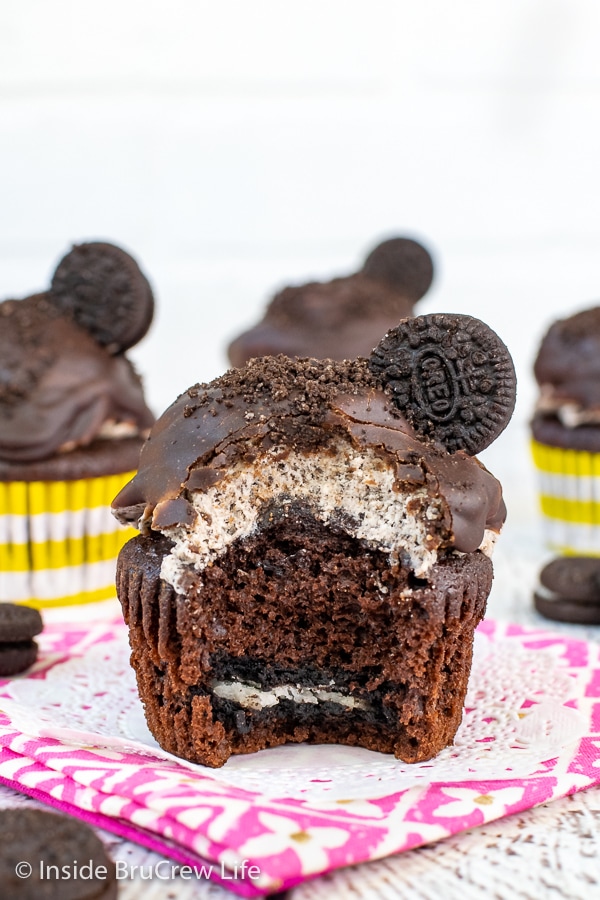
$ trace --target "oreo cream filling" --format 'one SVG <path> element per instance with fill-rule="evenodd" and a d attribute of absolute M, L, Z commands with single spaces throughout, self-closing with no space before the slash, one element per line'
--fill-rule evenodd
<path fill-rule="evenodd" d="M 212 687 L 213 692 L 217 697 L 234 702 L 244 709 L 260 710 L 269 707 L 275 706 L 282 700 L 288 700 L 296 703 L 317 705 L 321 702 L 328 702 L 335 703 L 349 709 L 366 710 L 371 708 L 369 701 L 352 697 L 331 689 L 333 685 L 325 686 L 307 687 L 294 684 L 286 684 L 275 687 L 269 690 L 262 690 L 258 685 L 236 681 L 215 681 Z"/>
<path fill-rule="evenodd" d="M 392 464 L 369 448 L 357 449 L 350 442 L 340 439 L 325 451 L 291 451 L 287 448 L 277 447 L 250 460 L 241 461 L 231 467 L 227 474 L 208 490 L 191 494 L 196 520 L 191 526 L 178 525 L 164 530 L 175 546 L 162 563 L 161 577 L 177 590 L 187 565 L 201 572 L 236 542 L 251 536 L 269 522 L 269 507 L 277 509 L 279 516 L 298 502 L 326 526 L 341 526 L 348 535 L 365 543 L 369 548 L 387 552 L 393 562 L 401 558 L 408 561 L 417 576 L 425 574 L 437 561 L 437 548 L 452 541 L 442 524 L 444 519 L 443 499 L 432 496 L 427 487 L 422 485 L 411 486 L 398 484 Z"/>

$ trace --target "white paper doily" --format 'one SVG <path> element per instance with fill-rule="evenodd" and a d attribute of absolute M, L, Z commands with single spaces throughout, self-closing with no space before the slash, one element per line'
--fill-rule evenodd
<path fill-rule="evenodd" d="M 220 781 L 267 796 L 326 800 L 372 798 L 432 782 L 513 779 L 534 774 L 544 761 L 555 757 L 586 732 L 585 718 L 564 703 L 576 695 L 576 685 L 550 650 L 527 651 L 514 640 L 491 641 L 476 634 L 474 659 L 464 715 L 453 746 L 442 751 L 434 760 L 408 766 L 389 755 L 341 745 L 290 745 L 232 758 L 218 771 L 180 760 L 162 750 L 148 731 L 129 658 L 126 637 L 90 647 L 86 654 L 52 666 L 44 679 L 21 679 L 10 683 L 11 700 L 2 699 L 1 705 L 19 731 L 32 736 L 54 738 L 77 745 L 132 751 L 178 762 Z"/>

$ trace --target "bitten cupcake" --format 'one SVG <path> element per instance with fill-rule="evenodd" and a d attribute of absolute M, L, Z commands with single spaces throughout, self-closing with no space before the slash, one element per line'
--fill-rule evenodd
<path fill-rule="evenodd" d="M 140 449 L 154 418 L 144 400 L 141 381 L 123 352 L 143 337 L 151 322 L 154 302 L 150 286 L 134 260 L 120 248 L 103 242 L 76 245 L 59 264 L 48 292 L 0 304 L 0 599 L 43 607 L 104 600 L 115 596 L 114 581 L 116 558 L 123 543 L 131 536 L 110 514 L 110 501 L 136 471 Z"/>
<path fill-rule="evenodd" d="M 130 634 L 132 660 L 149 727 L 163 748 L 191 761 L 217 767 L 235 753 L 247 753 L 287 742 L 342 743 L 390 753 L 409 763 L 428 759 L 452 741 L 460 721 L 471 663 L 473 631 L 483 615 L 492 579 L 491 549 L 506 516 L 500 483 L 472 456 L 493 441 L 509 420 L 515 401 L 515 371 L 505 346 L 486 325 L 468 316 L 436 315 L 405 319 L 382 340 L 369 357 L 348 361 L 264 357 L 186 392 L 158 420 L 141 452 L 139 472 L 112 503 L 120 520 L 139 526 L 141 534 L 124 545 L 119 558 L 116 586 Z"/>
<path fill-rule="evenodd" d="M 533 458 L 539 477 L 540 501 L 545 537 L 549 548 L 559 555 L 600 555 L 600 306 L 577 313 L 553 324 L 543 338 L 534 366 L 534 373 L 540 389 L 537 405 L 532 423 Z"/>
<path fill-rule="evenodd" d="M 414 305 L 427 293 L 433 278 L 433 264 L 430 254 L 419 242 L 398 236 L 382 242 L 369 253 L 361 270 L 349 276 L 336 278 L 328 282 L 313 282 L 299 286 L 286 287 L 272 299 L 259 323 L 233 340 L 228 349 L 231 365 L 241 366 L 251 358 L 282 353 L 289 356 L 340 359 L 353 359 L 359 356 L 368 356 L 383 334 L 405 317 L 413 315 Z"/>

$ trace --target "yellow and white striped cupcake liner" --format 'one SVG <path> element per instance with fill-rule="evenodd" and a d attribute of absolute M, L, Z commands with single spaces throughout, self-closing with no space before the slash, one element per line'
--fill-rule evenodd
<path fill-rule="evenodd" d="M 115 576 L 116 558 L 123 544 L 138 532 L 120 525 L 111 513 L 110 505 L 114 497 L 135 473 L 131 472 L 80 480 L 44 482 L 0 482 L 0 601 L 22 602 L 41 608 L 101 601 L 115 597 Z"/>
<path fill-rule="evenodd" d="M 538 473 L 541 509 L 545 540 L 549 548 L 558 555 L 577 555 L 600 556 L 600 453 L 552 447 L 532 440 L 533 460 Z"/>

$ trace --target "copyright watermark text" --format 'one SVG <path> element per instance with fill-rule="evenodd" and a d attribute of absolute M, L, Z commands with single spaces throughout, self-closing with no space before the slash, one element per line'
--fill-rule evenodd
<path fill-rule="evenodd" d="M 225 881 L 233 881 L 245 879 L 256 880 L 261 876 L 260 868 L 248 860 L 241 860 L 233 866 L 205 864 L 195 865 L 182 865 L 163 859 L 153 864 L 143 865 L 134 865 L 124 860 L 115 860 L 116 880 L 132 880 L 136 878 L 149 881 L 170 881 L 176 878 L 187 880 L 208 880 L 215 877 Z M 92 860 L 81 862 L 75 860 L 71 863 L 62 865 L 51 865 L 42 860 L 35 868 L 29 861 L 21 861 L 15 865 L 15 874 L 22 879 L 27 879 L 33 876 L 41 882 L 106 880 L 113 877 L 112 872 L 107 866 L 98 864 Z"/>

